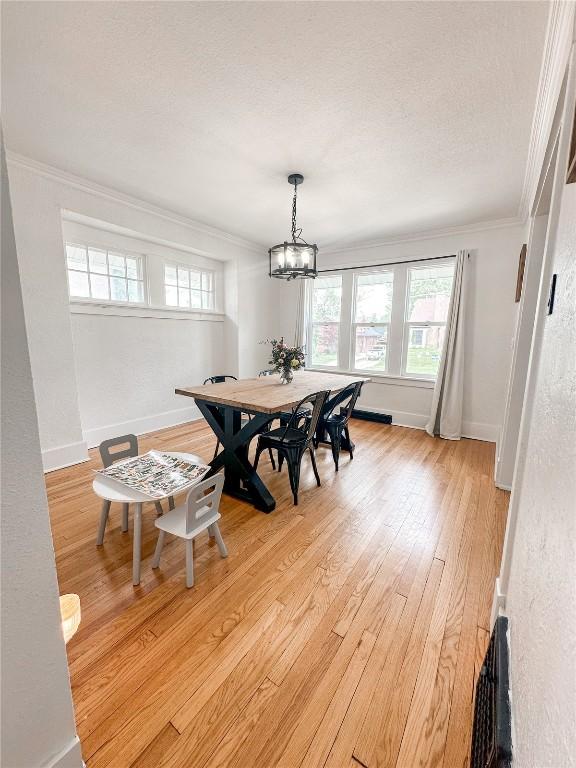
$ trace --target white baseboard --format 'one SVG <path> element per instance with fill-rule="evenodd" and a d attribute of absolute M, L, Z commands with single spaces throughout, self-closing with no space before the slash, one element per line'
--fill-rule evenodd
<path fill-rule="evenodd" d="M 81 768 L 85 767 L 82 757 L 80 741 L 77 735 L 72 743 L 69 745 L 57 755 L 44 764 L 44 768 Z"/>
<path fill-rule="evenodd" d="M 75 464 L 81 463 L 89 459 L 87 449 L 87 445 L 85 441 L 82 441 L 70 444 L 48 449 L 42 451 L 42 457 L 44 472 L 49 472 Z"/>
<path fill-rule="evenodd" d="M 96 428 L 90 429 L 84 432 L 85 441 L 89 448 L 97 446 L 104 440 L 125 434 L 131 434 L 140 435 L 202 418 L 197 406 L 190 406 L 185 408 L 177 409 L 149 416 Z"/>
<path fill-rule="evenodd" d="M 104 440 L 124 434 L 133 434 L 140 435 L 202 418 L 197 406 L 191 406 L 145 417 L 86 430 L 84 434 L 84 441 L 42 451 L 44 471 L 48 472 L 89 460 L 87 449 L 97 446 Z M 391 413 L 394 425 L 424 430 L 429 415 L 383 409 L 385 408 L 367 406 L 364 410 L 371 410 L 378 413 Z M 499 427 L 495 425 L 472 422 L 463 422 L 463 437 L 493 442 L 497 439 Z"/>
<path fill-rule="evenodd" d="M 464 421 L 462 427 L 462 433 L 463 437 L 490 442 L 496 443 L 498 439 L 500 431 L 500 425 L 490 424 L 478 422 L 472 422 Z"/>
<path fill-rule="evenodd" d="M 499 453 L 500 444 L 498 441 L 496 454 L 494 475 L 495 479 L 495 484 L 497 488 L 507 491 L 512 491 L 512 478 L 508 477 L 502 477 L 506 474 L 502 470 L 502 465 L 500 460 Z"/>
<path fill-rule="evenodd" d="M 495 583 L 493 595 L 490 624 L 490 631 L 492 629 L 498 616 L 505 611 L 506 601 L 506 594 L 502 592 L 502 585 L 499 577 L 497 577 Z"/>
<path fill-rule="evenodd" d="M 429 416 L 425 414 L 421 414 L 397 411 L 392 411 L 392 423 L 395 425 L 418 429 L 424 430 L 429 418 Z"/>
<path fill-rule="evenodd" d="M 366 410 L 384 414 L 390 414 L 392 417 L 392 424 L 394 425 L 424 430 L 429 417 L 429 414 L 422 414 L 398 411 L 384 408 L 366 405 L 358 410 Z M 490 442 L 496 442 L 500 431 L 500 425 L 464 421 L 462 427 L 462 437 Z"/>

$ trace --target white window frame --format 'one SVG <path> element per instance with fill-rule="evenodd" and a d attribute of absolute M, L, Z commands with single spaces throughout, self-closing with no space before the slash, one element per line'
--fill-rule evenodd
<path fill-rule="evenodd" d="M 171 260 L 164 260 L 162 268 L 164 304 L 168 309 L 176 311 L 195 312 L 215 312 L 216 304 L 216 278 L 214 270 L 200 268 L 194 265 L 178 262 Z M 179 295 L 180 287 L 178 284 L 178 269 L 187 271 L 189 276 L 189 286 L 183 286 L 182 288 L 188 290 L 189 294 L 192 290 L 201 292 L 201 306 L 203 303 L 203 295 L 208 294 L 211 298 L 211 307 L 206 307 L 202 306 L 198 307 L 177 305 L 171 305 L 167 303 L 166 292 L 166 287 L 176 287 Z M 207 274 L 210 278 L 210 290 L 199 289 L 190 287 L 190 274 L 192 273 L 200 275 L 200 286 L 202 286 L 202 277 Z M 166 282 L 166 267 L 171 267 L 176 269 L 177 273 L 177 285 L 175 286 Z"/>
<path fill-rule="evenodd" d="M 433 259 L 421 263 L 422 259 L 394 264 L 378 267 L 360 267 L 350 270 L 332 270 L 320 276 L 341 276 L 342 292 L 340 312 L 339 330 L 338 358 L 336 366 L 325 366 L 311 363 L 311 348 L 313 325 L 330 323 L 312 322 L 312 296 L 314 285 L 314 280 L 307 281 L 304 321 L 307 367 L 313 370 L 320 370 L 337 373 L 349 373 L 369 376 L 372 380 L 387 379 L 401 384 L 428 387 L 432 387 L 436 377 L 423 374 L 412 374 L 406 372 L 410 327 L 446 326 L 446 322 L 410 322 L 406 320 L 409 303 L 409 288 L 408 281 L 409 269 L 419 267 L 428 268 L 435 263 Z M 363 274 L 393 273 L 393 296 L 390 323 L 355 323 L 355 309 L 357 277 Z M 355 367 L 356 355 L 356 330 L 357 326 L 380 327 L 387 327 L 386 368 L 378 370 Z M 444 257 L 436 263 L 444 265 L 455 264 L 455 258 Z"/>
<path fill-rule="evenodd" d="M 350 371 L 366 375 L 368 373 L 379 375 L 387 375 L 389 371 L 390 330 L 392 315 L 391 309 L 391 319 L 387 322 L 356 322 L 356 309 L 358 278 L 365 275 L 384 274 L 388 273 L 392 274 L 393 293 L 394 291 L 394 281 L 395 277 L 393 269 L 377 268 L 379 269 L 368 269 L 356 270 L 352 272 L 352 302 L 350 326 Z M 386 341 L 386 349 L 385 368 L 376 370 L 367 368 L 356 368 L 356 347 L 357 335 L 356 331 L 358 327 L 381 328 L 387 328 Z"/>
<path fill-rule="evenodd" d="M 305 312 L 306 316 L 305 321 L 305 339 L 307 366 L 314 369 L 330 372 L 337 372 L 341 370 L 342 354 L 342 332 L 344 281 L 343 275 L 338 272 L 331 272 L 328 276 L 341 278 L 341 293 L 340 316 L 338 321 L 314 321 L 312 317 L 312 289 L 306 291 Z M 338 335 L 337 356 L 336 365 L 323 365 L 316 363 L 312 366 L 311 357 L 312 339 L 315 325 L 333 325 L 338 327 Z M 315 280 L 309 280 L 307 284 L 313 284 Z"/>
<path fill-rule="evenodd" d="M 410 333 L 413 328 L 421 329 L 436 327 L 446 328 L 446 321 L 442 322 L 438 321 L 409 321 L 407 318 L 409 306 L 410 290 L 409 272 L 412 270 L 425 269 L 430 268 L 431 264 L 413 264 L 407 264 L 406 271 L 406 288 L 403 335 L 402 362 L 401 375 L 406 378 L 415 376 L 416 374 L 407 372 L 408 354 Z M 436 376 L 419 373 L 417 376 L 422 380 L 436 381 Z M 447 258 L 442 260 L 442 266 L 449 264 L 455 264 L 455 259 L 449 259 Z"/>
<path fill-rule="evenodd" d="M 98 244 L 67 240 L 64 245 L 64 253 L 69 302 L 74 304 L 83 303 L 104 306 L 145 307 L 149 305 L 149 292 L 146 255 L 122 248 L 112 248 Z M 140 276 L 136 281 L 142 283 L 142 290 L 143 300 L 138 302 L 126 300 L 111 299 L 110 277 L 118 277 L 109 273 L 109 253 L 116 255 L 135 259 L 139 265 Z M 87 275 L 90 293 L 91 291 L 91 274 L 108 278 L 110 298 L 98 298 L 91 296 L 87 297 L 72 295 L 70 289 L 69 271 Z M 86 250 L 87 270 L 77 270 L 69 267 L 67 251 L 68 246 Z M 108 269 L 107 273 L 98 273 L 90 271 L 90 263 L 88 254 L 89 250 L 99 251 L 106 253 L 106 260 Z M 127 282 L 135 279 L 126 277 L 123 278 Z"/>

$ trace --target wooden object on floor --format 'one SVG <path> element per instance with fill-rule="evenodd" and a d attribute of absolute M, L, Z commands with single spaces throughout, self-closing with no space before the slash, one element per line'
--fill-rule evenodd
<path fill-rule="evenodd" d="M 94 549 L 94 532 L 99 516 L 99 502 L 90 492 L 92 469 L 100 465 L 94 450 L 90 462 L 46 475 L 60 588 L 80 595 L 84 620 L 67 646 L 78 729 L 87 768 L 155 768 L 340 767 L 357 766 L 399 768 L 468 766 L 474 685 L 488 636 L 487 620 L 501 553 L 508 494 L 493 486 L 494 445 L 471 440 L 441 441 L 417 430 L 353 420 L 351 425 L 358 447 L 352 463 L 343 455 L 336 475 L 329 448 L 320 447 L 316 454 L 324 485 L 318 492 L 311 467 L 303 465 L 298 508 L 294 508 L 287 482 L 265 462 L 261 475 L 278 502 L 274 515 L 262 515 L 238 500 L 223 495 L 219 522 L 230 556 L 223 560 L 214 541 L 202 536 L 195 541 L 196 586 L 184 587 L 185 554 L 180 541 L 166 540 L 160 571 L 149 568 L 156 542 L 155 516 L 144 516 L 142 528 L 142 581 L 137 591 L 131 587 L 131 535 L 107 537 L 106 548 Z M 196 421 L 139 438 L 143 447 L 196 453 L 206 462 L 213 452 L 213 436 L 206 424 Z M 119 533 L 120 519 L 111 521 Z"/>

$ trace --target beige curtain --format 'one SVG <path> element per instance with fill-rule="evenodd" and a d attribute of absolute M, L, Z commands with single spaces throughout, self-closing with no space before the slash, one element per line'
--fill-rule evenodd
<path fill-rule="evenodd" d="M 305 292 L 306 288 L 304 279 L 297 280 L 296 291 L 296 312 L 294 336 L 294 346 L 300 346 L 304 344 L 305 328 Z"/>
<path fill-rule="evenodd" d="M 461 438 L 462 434 L 463 387 L 464 377 L 465 337 L 466 306 L 467 302 L 467 272 L 469 252 L 462 250 L 458 252 L 452 292 L 448 313 L 444 343 L 434 390 L 430 417 L 425 430 L 431 435 L 438 435 L 444 439 L 457 440 Z"/>

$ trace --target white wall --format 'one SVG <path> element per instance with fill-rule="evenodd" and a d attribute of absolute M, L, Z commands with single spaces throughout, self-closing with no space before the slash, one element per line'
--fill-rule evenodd
<path fill-rule="evenodd" d="M 573 49 L 571 79 L 569 83 L 559 153 L 559 168 L 550 214 L 550 231 L 528 381 L 528 398 L 524 410 L 518 459 L 514 479 L 501 580 L 506 612 L 510 619 L 511 676 L 514 733 L 514 765 L 520 768 L 570 768 L 576 765 L 576 345 L 576 184 L 565 185 L 568 145 L 576 98 L 576 57 Z M 546 304 L 551 277 L 555 272 L 558 276 L 554 313 L 548 317 Z"/>
<path fill-rule="evenodd" d="M 469 267 L 469 302 L 468 306 L 463 419 L 464 435 L 496 442 L 500 432 L 503 416 L 517 306 L 514 301 L 518 261 L 525 231 L 519 224 L 494 228 L 471 230 L 425 239 L 416 238 L 377 246 L 357 248 L 335 253 L 319 253 L 319 268 L 365 265 L 453 254 L 464 247 L 472 252 Z M 360 406 L 392 414 L 394 423 L 423 428 L 428 418 L 431 405 L 432 390 L 430 382 L 407 386 L 406 382 L 384 377 L 364 387 Z M 295 320 L 293 309 L 296 305 L 294 284 L 281 284 L 278 303 L 283 309 L 282 332 L 292 339 Z"/>
<path fill-rule="evenodd" d="M 282 313 L 277 303 L 277 280 L 270 278 L 268 274 L 268 259 L 267 254 L 265 259 L 261 257 L 255 258 L 250 262 L 243 262 L 238 281 L 239 299 L 238 309 L 239 323 L 239 373 L 242 378 L 256 375 L 259 371 L 269 368 L 271 347 L 265 340 L 277 337 L 281 326 Z M 292 295 L 287 300 L 292 301 Z"/>
<path fill-rule="evenodd" d="M 176 384 L 193 384 L 216 372 L 256 374 L 267 355 L 259 344 L 271 312 L 270 295 L 264 290 L 267 278 L 259 248 L 218 231 L 200 225 L 102 187 L 18 156 L 8 157 L 14 207 L 14 218 L 22 278 L 24 303 L 44 465 L 47 470 L 85 459 L 87 446 L 121 430 L 144 431 L 185 420 L 194 415 L 193 404 L 172 393 Z M 196 321 L 70 314 L 66 277 L 61 216 L 63 210 L 103 222 L 123 235 L 137 232 L 150 252 L 176 248 L 180 254 L 192 253 L 191 259 L 204 258 L 223 261 L 222 278 L 226 318 Z M 113 343 L 125 345 L 125 352 L 112 355 Z"/>
<path fill-rule="evenodd" d="M 268 279 L 265 250 L 194 224 L 120 194 L 16 156 L 8 166 L 13 188 L 15 230 L 20 251 L 24 302 L 45 469 L 50 469 L 85 459 L 87 445 L 123 431 L 143 432 L 194 417 L 194 405 L 173 394 L 176 384 L 196 383 L 212 373 L 222 372 L 249 376 L 268 366 L 269 348 L 260 341 L 283 334 L 293 338 L 297 285 Z M 70 314 L 63 249 L 61 211 L 74 212 L 77 219 L 105 221 L 116 237 L 134 245 L 135 232 L 145 242 L 146 251 L 160 255 L 174 249 L 193 260 L 208 259 L 222 261 L 223 318 L 207 321 Z M 516 306 L 513 299 L 522 230 L 515 225 L 349 250 L 345 252 L 319 255 L 321 267 L 378 262 L 452 253 L 464 246 L 473 251 L 470 267 L 471 287 L 464 407 L 464 433 L 470 436 L 496 441 L 501 425 Z M 432 391 L 429 383 L 407 386 L 405 382 L 383 379 L 364 388 L 362 406 L 392 413 L 395 423 L 422 427 L 428 416 Z M 122 354 L 112 354 L 112 341 L 122 346 Z"/>
<path fill-rule="evenodd" d="M 1 638 L 2 660 L 2 764 L 6 768 L 35 768 L 41 766 L 64 768 L 80 768 L 82 761 L 75 726 L 65 649 L 61 628 L 55 564 L 44 483 L 37 422 L 17 260 L 12 224 L 7 179 L 2 148 L 2 346 L 2 528 L 1 532 L 2 560 Z"/>
<path fill-rule="evenodd" d="M 71 303 L 71 319 L 78 398 L 83 435 L 89 447 L 99 444 L 104 439 L 128 432 L 143 433 L 200 416 L 193 402 L 175 394 L 175 388 L 201 382 L 209 375 L 223 371 L 226 366 L 224 315 L 215 313 L 206 314 L 173 310 L 151 311 L 146 308 L 102 307 L 86 303 Z M 145 254 L 151 304 L 158 306 L 163 302 L 163 262 L 168 260 L 212 270 L 215 275 L 216 311 L 224 308 L 223 263 L 184 251 L 105 230 L 105 222 L 99 228 L 65 220 L 63 224 L 64 241 L 92 244 Z"/>
<path fill-rule="evenodd" d="M 540 281 L 548 217 L 543 215 L 534 219 L 526 234 L 527 252 L 521 299 L 518 306 L 518 316 L 514 337 L 510 376 L 508 386 L 502 429 L 496 459 L 495 480 L 497 487 L 511 491 L 516 456 L 520 424 L 524 399 L 524 395 Z"/>

